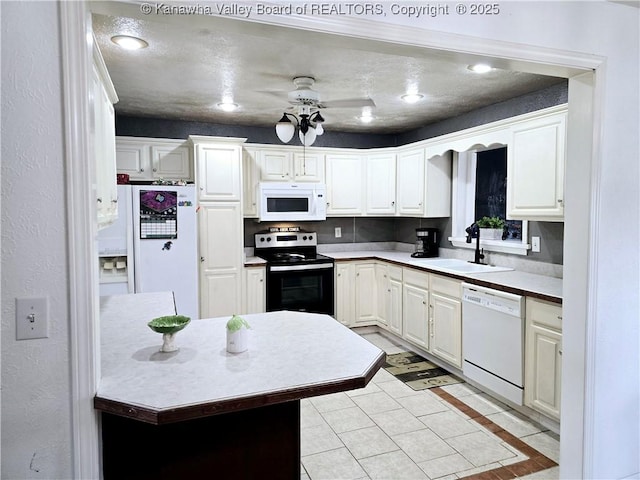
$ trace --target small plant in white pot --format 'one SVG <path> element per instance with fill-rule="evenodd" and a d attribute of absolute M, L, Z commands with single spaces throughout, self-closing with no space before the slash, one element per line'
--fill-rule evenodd
<path fill-rule="evenodd" d="M 480 237 L 484 239 L 488 239 L 501 240 L 502 238 L 505 224 L 505 220 L 501 219 L 502 218 L 496 216 L 492 217 L 484 216 L 476 222 L 477 226 L 481 229 Z"/>
<path fill-rule="evenodd" d="M 248 348 L 248 330 L 250 326 L 246 320 L 239 316 L 234 314 L 230 320 L 226 323 L 227 337 L 227 351 L 231 353 L 240 353 L 246 351 Z"/>

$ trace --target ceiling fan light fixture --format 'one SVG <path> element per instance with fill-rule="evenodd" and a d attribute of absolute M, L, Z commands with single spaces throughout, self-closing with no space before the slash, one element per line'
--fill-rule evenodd
<path fill-rule="evenodd" d="M 321 115 L 319 111 L 318 111 L 311 115 L 310 120 L 315 123 L 315 132 L 318 137 L 324 133 L 324 129 L 322 124 L 325 120 Z"/>
<path fill-rule="evenodd" d="M 481 74 L 490 72 L 490 71 L 494 69 L 489 65 L 481 63 L 477 64 L 469 65 L 467 68 L 472 71 L 476 73 L 480 73 Z"/>
<path fill-rule="evenodd" d="M 145 40 L 135 37 L 127 35 L 117 35 L 112 37 L 111 36 L 111 41 L 121 47 L 127 50 L 137 50 L 145 48 L 149 45 Z"/>
<path fill-rule="evenodd" d="M 295 132 L 295 127 L 291 121 L 287 116 L 287 114 L 283 114 L 283 116 L 276 125 L 276 133 L 279 139 L 284 143 L 288 143 L 292 139 Z"/>
<path fill-rule="evenodd" d="M 315 141 L 317 136 L 316 131 L 313 127 L 309 127 L 305 134 L 300 128 L 299 132 L 299 138 L 301 142 L 304 146 L 311 146 Z"/>
<path fill-rule="evenodd" d="M 403 95 L 402 94 L 401 98 L 404 102 L 409 104 L 413 104 L 418 102 L 424 98 L 424 95 L 417 93 L 411 93 Z"/>

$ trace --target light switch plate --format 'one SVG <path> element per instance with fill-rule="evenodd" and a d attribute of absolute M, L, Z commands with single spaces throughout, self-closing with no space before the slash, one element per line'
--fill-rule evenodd
<path fill-rule="evenodd" d="M 341 238 L 342 234 L 341 233 L 341 227 L 335 227 L 335 238 Z"/>
<path fill-rule="evenodd" d="M 16 336 L 17 340 L 44 338 L 48 337 L 48 297 L 33 297 L 31 298 L 16 298 Z"/>

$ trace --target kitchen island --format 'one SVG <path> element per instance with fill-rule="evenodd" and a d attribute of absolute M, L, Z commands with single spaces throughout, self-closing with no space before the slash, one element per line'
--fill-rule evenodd
<path fill-rule="evenodd" d="M 102 412 L 104 478 L 298 478 L 300 474 L 300 399 L 364 387 L 383 364 L 385 357 L 382 351 L 328 316 L 287 311 L 243 316 L 251 326 L 248 351 L 233 355 L 226 351 L 226 318 L 195 319 L 175 337 L 179 351 L 168 353 L 159 352 L 163 337 L 148 328 L 147 322 L 155 317 L 175 313 L 171 292 L 104 297 L 101 302 L 102 375 L 93 406 Z"/>

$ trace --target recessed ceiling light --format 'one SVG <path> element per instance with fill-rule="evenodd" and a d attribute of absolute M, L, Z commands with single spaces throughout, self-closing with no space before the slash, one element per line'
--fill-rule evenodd
<path fill-rule="evenodd" d="M 472 71 L 476 73 L 487 73 L 493 69 L 490 65 L 484 64 L 475 64 L 473 65 L 469 65 L 467 68 Z"/>
<path fill-rule="evenodd" d="M 119 35 L 111 37 L 112 41 L 121 47 L 128 50 L 133 50 L 142 49 L 148 47 L 148 43 L 146 41 L 136 37 L 125 35 Z"/>
<path fill-rule="evenodd" d="M 401 96 L 401 99 L 405 102 L 411 104 L 416 103 L 424 98 L 424 95 L 416 93 L 412 93 L 410 94 L 406 94 Z"/>
<path fill-rule="evenodd" d="M 226 112 L 230 112 L 234 111 L 238 108 L 238 104 L 231 102 L 222 102 L 217 104 L 217 107 L 222 110 Z"/>

